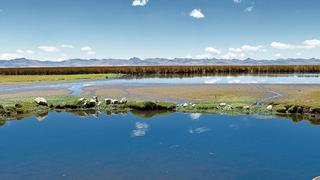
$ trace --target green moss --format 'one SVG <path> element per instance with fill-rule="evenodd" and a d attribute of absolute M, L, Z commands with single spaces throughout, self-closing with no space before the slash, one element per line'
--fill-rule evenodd
<path fill-rule="evenodd" d="M 156 104 L 158 108 L 159 109 L 172 110 L 176 108 L 178 106 L 174 103 L 168 102 L 156 102 Z"/>
<path fill-rule="evenodd" d="M 157 108 L 157 104 L 153 102 L 147 101 L 135 101 L 131 102 L 128 102 L 127 105 L 129 108 L 137 110 L 156 110 Z"/>
<path fill-rule="evenodd" d="M 135 110 L 172 110 L 176 108 L 176 104 L 168 102 L 158 102 L 144 101 L 131 101 L 126 104 L 127 106 L 128 107 Z"/>
<path fill-rule="evenodd" d="M 284 105 L 280 104 L 278 106 L 277 104 L 274 108 L 277 113 L 286 113 L 288 108 Z"/>

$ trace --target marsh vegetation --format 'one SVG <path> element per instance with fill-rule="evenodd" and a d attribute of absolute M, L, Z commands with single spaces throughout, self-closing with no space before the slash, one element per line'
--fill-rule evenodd
<path fill-rule="evenodd" d="M 158 74 L 200 74 L 207 75 L 205 74 L 226 73 L 228 74 L 237 73 L 266 74 L 267 73 L 320 73 L 320 65 L 200 65 L 186 66 L 180 65 L 182 66 L 108 66 L 86 67 L 44 67 L 22 68 L 0 68 L 0 74 L 5 75 L 54 75 L 77 74 L 96 74 L 115 73 L 135 75 Z"/>

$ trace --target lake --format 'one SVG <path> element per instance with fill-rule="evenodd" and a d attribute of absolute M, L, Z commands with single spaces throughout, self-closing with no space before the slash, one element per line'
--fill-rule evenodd
<path fill-rule="evenodd" d="M 297 179 L 305 180 L 320 175 L 320 126 L 313 125 L 306 121 L 294 122 L 290 120 L 268 116 L 254 116 L 244 115 L 240 116 L 205 114 L 192 114 L 176 113 L 148 116 L 141 114 L 106 115 L 102 113 L 85 117 L 81 117 L 66 113 L 50 113 L 45 119 L 32 117 L 17 121 L 10 121 L 0 127 L 0 179 L 46 179 L 50 180 L 59 179 L 172 179 L 231 179 L 244 180 Z"/>
<path fill-rule="evenodd" d="M 249 74 L 231 75 L 227 75 L 223 74 L 223 75 L 200 76 L 190 77 L 185 76 L 177 77 L 134 77 L 119 78 L 98 80 L 83 81 L 71 82 L 64 82 L 42 83 L 23 84 L 17 85 L 0 85 L 0 93 L 6 93 L 36 90 L 59 89 L 69 89 L 71 95 L 81 95 L 85 87 L 95 86 L 116 85 L 126 85 L 135 86 L 140 85 L 173 84 L 181 84 L 179 85 L 188 84 L 320 84 L 320 74 L 269 74 L 253 75 Z"/>

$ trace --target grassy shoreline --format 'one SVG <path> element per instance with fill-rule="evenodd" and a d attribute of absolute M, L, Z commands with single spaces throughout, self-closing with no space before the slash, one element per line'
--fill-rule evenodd
<path fill-rule="evenodd" d="M 73 96 L 58 96 L 56 97 L 47 97 L 48 105 L 45 106 L 36 104 L 32 97 L 21 99 L 12 99 L 0 102 L 0 124 L 8 120 L 17 120 L 28 117 L 34 116 L 40 118 L 47 115 L 50 112 L 70 112 L 76 115 L 82 116 L 99 112 L 105 112 L 106 114 L 119 113 L 130 113 L 140 114 L 143 118 L 147 114 L 146 116 L 155 115 L 163 113 L 177 112 L 190 113 L 226 114 L 229 115 L 255 115 L 259 114 L 270 115 L 278 115 L 281 117 L 290 118 L 295 121 L 299 121 L 303 119 L 310 120 L 311 123 L 316 124 L 320 124 L 320 108 L 314 108 L 295 105 L 281 104 L 277 104 L 258 106 L 250 104 L 238 103 L 225 103 L 214 101 L 210 101 L 193 103 L 177 104 L 169 102 L 131 101 L 125 103 L 111 104 L 106 104 L 103 100 L 98 104 L 91 107 L 86 107 L 79 103 L 79 97 Z M 91 97 L 85 97 L 89 99 Z"/>
<path fill-rule="evenodd" d="M 23 83 L 27 84 L 30 83 L 51 82 L 68 82 L 72 81 L 93 80 L 99 80 L 109 78 L 118 78 L 124 75 L 120 74 L 73 74 L 71 75 L 0 75 L 0 85 L 11 85 Z"/>

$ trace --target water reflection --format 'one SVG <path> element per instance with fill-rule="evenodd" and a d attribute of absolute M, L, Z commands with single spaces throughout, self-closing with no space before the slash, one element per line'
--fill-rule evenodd
<path fill-rule="evenodd" d="M 189 113 L 175 113 L 146 116 L 139 114 L 139 116 L 132 113 L 124 114 L 117 112 L 77 111 L 75 112 L 53 112 L 48 115 L 44 113 L 38 114 L 37 118 L 46 117 L 41 123 L 34 117 L 29 117 L 19 121 L 14 121 L 0 129 L 0 179 L 44 179 L 48 180 L 63 179 L 138 179 L 144 180 L 177 179 L 244 179 L 248 180 L 265 179 L 311 179 L 320 172 L 319 151 L 320 146 L 319 141 L 320 132 L 318 126 L 312 126 L 304 120 L 297 124 L 271 116 L 265 116 L 202 114 L 195 122 Z M 150 117 L 146 119 L 141 117 Z"/>
<path fill-rule="evenodd" d="M 150 119 L 154 117 L 170 115 L 176 112 L 170 111 L 140 111 L 136 110 L 130 111 L 125 110 L 119 111 L 100 111 L 93 109 L 88 109 L 86 110 L 61 111 L 57 112 L 60 113 L 66 112 L 78 117 L 86 118 L 87 117 L 93 117 L 97 119 L 99 118 L 101 114 L 108 116 L 116 114 L 125 115 L 129 113 L 143 119 Z M 298 114 L 276 114 L 278 115 L 270 114 L 254 114 L 250 115 L 257 119 L 261 119 L 268 120 L 276 117 L 282 119 L 286 120 L 290 120 L 295 123 L 297 123 L 305 120 L 309 121 L 313 125 L 320 125 L 320 114 L 308 114 L 304 115 Z M 32 112 L 25 114 L 17 114 L 13 116 L 8 120 L 0 119 L 0 127 L 5 125 L 7 121 L 22 120 L 26 118 L 34 116 L 39 122 L 45 121 L 45 119 L 49 116 L 50 112 L 46 111 L 33 113 Z M 200 120 L 204 113 L 187 113 L 191 120 L 196 121 Z M 199 132 L 203 132 L 203 129 L 193 129 L 192 132 L 195 133 Z M 247 119 L 245 115 L 241 120 L 245 121 Z M 237 128 L 235 127 L 229 127 L 232 128 Z M 142 132 L 141 130 L 137 133 Z M 136 129 L 139 130 L 139 128 Z"/>
<path fill-rule="evenodd" d="M 211 130 L 210 128 L 204 127 L 200 127 L 198 128 L 190 129 L 189 132 L 191 134 L 199 134 L 207 132 Z"/>
<path fill-rule="evenodd" d="M 149 125 L 148 124 L 144 122 L 145 123 L 140 122 L 136 122 L 135 127 L 137 128 L 132 131 L 132 136 L 135 137 L 140 137 L 145 136 L 147 131 L 148 131 L 149 127 Z"/>
<path fill-rule="evenodd" d="M 196 120 L 200 119 L 200 118 L 202 114 L 200 113 L 192 113 L 191 112 L 190 117 L 192 120 Z"/>

